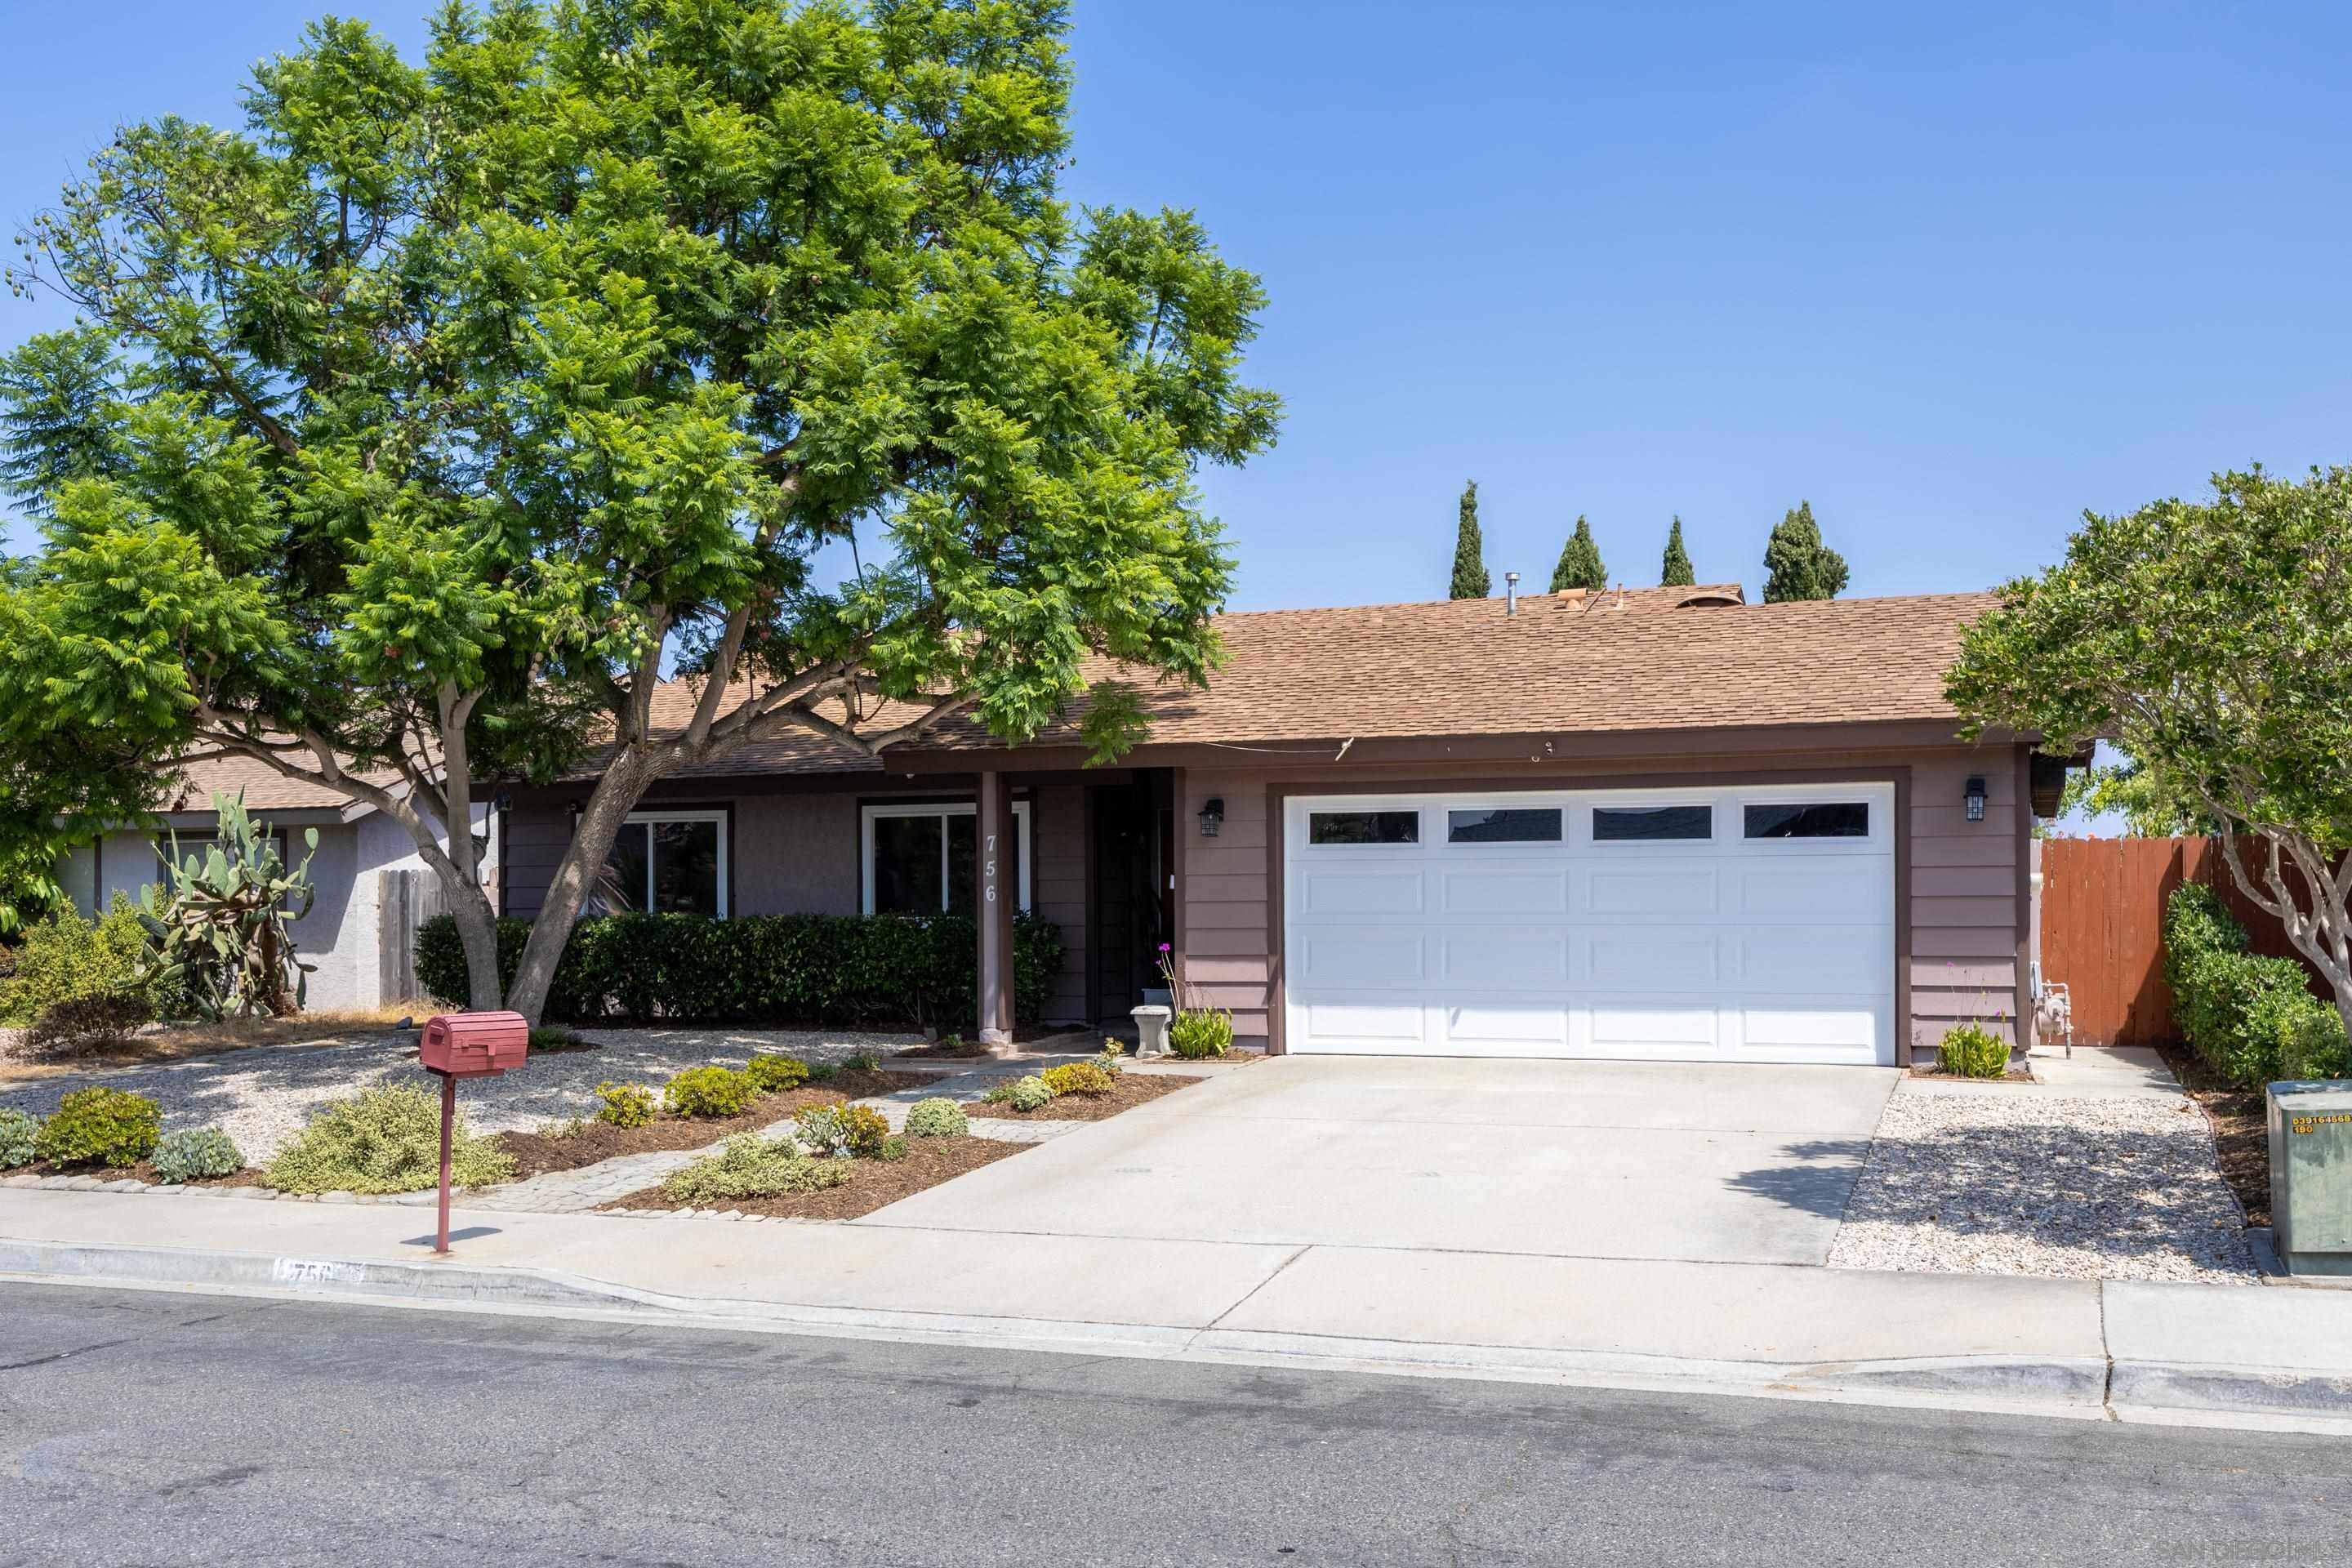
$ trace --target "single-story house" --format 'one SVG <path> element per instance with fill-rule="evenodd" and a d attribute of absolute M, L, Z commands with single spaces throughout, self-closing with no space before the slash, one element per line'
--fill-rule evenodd
<path fill-rule="evenodd" d="M 90 916 L 110 907 L 118 893 L 138 903 L 147 888 L 163 883 L 162 862 L 176 837 L 180 856 L 204 853 L 217 826 L 215 795 L 239 796 L 279 841 L 279 852 L 289 866 L 303 859 L 305 829 L 320 834 L 309 869 L 316 897 L 309 912 L 289 925 L 301 962 L 317 966 L 307 981 L 307 1004 L 313 1008 L 369 1009 L 415 996 L 413 927 L 440 906 L 436 877 L 425 866 L 407 830 L 377 809 L 320 784 L 289 778 L 261 762 L 239 756 L 215 755 L 178 762 L 160 817 L 162 831 L 115 828 L 73 849 L 60 861 L 58 879 L 78 910 Z M 491 812 L 476 807 L 477 835 L 493 835 L 485 858 L 486 877 L 494 877 L 498 851 Z M 396 775 L 363 775 L 388 788 L 400 788 Z"/>
<path fill-rule="evenodd" d="M 1965 626 L 1993 601 L 1980 593 L 1753 605 L 1728 585 L 1224 615 L 1217 622 L 1231 656 L 1207 689 L 1150 689 L 1150 738 L 1115 767 L 1087 768 L 1074 711 L 1027 745 L 1004 746 L 966 723 L 876 758 L 794 732 L 661 781 L 641 803 L 604 879 L 608 899 L 713 915 L 985 909 L 980 956 L 984 1030 L 1010 1026 L 1007 927 L 1014 903 L 1056 922 L 1067 951 L 1047 1017 L 1070 1022 L 1121 1021 L 1150 985 L 1164 942 L 1184 980 L 1233 1014 L 1240 1044 L 1274 1051 L 1896 1064 L 1927 1054 L 1953 1023 L 1976 1018 L 2011 1037 L 2031 1010 L 2032 820 L 2056 813 L 2064 764 L 2006 732 L 1963 743 L 1943 685 Z M 534 914 L 594 778 L 593 766 L 568 782 L 499 796 L 502 911 Z M 682 727 L 696 692 L 679 682 L 661 693 L 660 713 Z M 1002 866 L 981 847 L 993 834 L 1015 847 Z"/>

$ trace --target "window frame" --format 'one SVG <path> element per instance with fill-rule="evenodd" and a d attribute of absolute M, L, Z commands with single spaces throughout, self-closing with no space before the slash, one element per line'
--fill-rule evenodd
<path fill-rule="evenodd" d="M 1585 808 L 1586 841 L 1601 853 L 1615 854 L 1631 847 L 1648 847 L 1679 848 L 1700 845 L 1714 846 L 1720 843 L 1718 801 L 1663 799 L 1636 802 L 1593 802 Z M 1699 836 L 1664 837 L 1601 837 L 1599 820 L 1603 813 L 1658 812 L 1672 810 L 1697 810 L 1706 813 L 1708 831 Z"/>
<path fill-rule="evenodd" d="M 647 826 L 646 879 L 640 903 L 625 911 L 607 911 L 614 913 L 646 914 L 653 912 L 653 896 L 656 874 L 656 842 L 651 826 L 667 822 L 712 823 L 717 825 L 715 912 L 710 918 L 724 920 L 731 918 L 731 811 L 724 807 L 656 807 L 633 811 L 625 818 L 624 828 L 642 824 Z"/>
<path fill-rule="evenodd" d="M 1814 798 L 1791 798 L 1775 795 L 1744 798 L 1738 802 L 1739 841 L 1748 846 L 1832 845 L 1874 845 L 1879 841 L 1881 822 L 1874 799 L 1868 796 L 1856 797 L 1835 793 L 1825 793 Z M 1858 806 L 1864 811 L 1864 826 L 1861 833 L 1813 834 L 1754 834 L 1750 829 L 1748 813 L 1759 809 L 1809 809 L 1827 806 Z"/>
<path fill-rule="evenodd" d="M 859 849 L 860 911 L 866 916 L 876 916 L 875 824 L 878 819 L 933 816 L 943 818 L 958 816 L 977 817 L 977 802 L 969 800 L 898 803 L 868 801 L 859 804 Z M 1033 911 L 1032 847 L 1034 843 L 1030 799 L 1017 797 L 1011 805 L 1015 822 L 1015 856 L 1019 875 L 1018 912 Z M 943 819 L 940 833 L 942 906 L 936 913 L 948 913 L 950 847 L 949 836 Z"/>
<path fill-rule="evenodd" d="M 1426 832 L 1429 809 L 1418 800 L 1400 804 L 1390 803 L 1339 806 L 1318 805 L 1306 809 L 1302 816 L 1305 847 L 1320 855 L 1339 852 L 1392 855 L 1419 854 L 1432 847 L 1433 841 Z M 1319 816 L 1371 816 L 1384 815 L 1410 815 L 1415 821 L 1414 837 L 1408 841 L 1319 843 L 1314 837 L 1314 819 Z"/>

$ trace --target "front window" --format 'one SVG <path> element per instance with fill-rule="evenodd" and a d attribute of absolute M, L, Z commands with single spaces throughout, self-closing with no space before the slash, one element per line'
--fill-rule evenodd
<path fill-rule="evenodd" d="M 971 914 L 974 910 L 978 839 L 976 807 L 971 804 L 946 803 L 914 805 L 876 805 L 863 808 L 864 910 L 867 913 Z M 1017 843 L 1013 849 L 1020 873 L 1019 909 L 1030 909 L 1029 805 L 1024 800 L 1013 803 Z"/>
<path fill-rule="evenodd" d="M 727 915 L 727 816 L 721 810 L 633 813 L 617 834 L 594 895 L 594 906 L 604 913 L 640 912 L 696 914 L 718 918 Z"/>

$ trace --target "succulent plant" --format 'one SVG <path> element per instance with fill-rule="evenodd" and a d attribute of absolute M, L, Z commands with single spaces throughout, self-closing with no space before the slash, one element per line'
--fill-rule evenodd
<path fill-rule="evenodd" d="M 278 837 L 247 813 L 240 795 L 213 796 L 217 823 L 214 842 L 203 856 L 181 854 L 176 834 L 164 869 L 169 889 L 150 886 L 143 894 L 142 912 L 153 962 L 152 978 L 162 985 L 183 992 L 199 1016 L 210 1021 L 229 1016 L 283 1015 L 299 1011 L 307 994 L 307 975 L 315 966 L 299 963 L 288 924 L 310 910 L 315 894 L 307 871 L 320 839 L 316 828 L 306 828 L 304 859 L 290 870 L 285 866 Z"/>

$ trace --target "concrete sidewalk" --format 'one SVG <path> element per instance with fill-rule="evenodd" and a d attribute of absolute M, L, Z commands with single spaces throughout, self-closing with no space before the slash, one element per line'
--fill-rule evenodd
<path fill-rule="evenodd" d="M 908 1336 L 1024 1348 L 1495 1378 L 1943 1405 L 2094 1418 L 2273 1424 L 2352 1430 L 2352 1292 L 2116 1284 L 1633 1258 L 992 1233 L 896 1226 L 625 1221 L 602 1216 L 459 1211 L 455 1260 L 433 1262 L 425 1214 L 414 1209 L 0 1191 L 0 1275 L 21 1279 L 307 1296 L 863 1335 Z"/>

